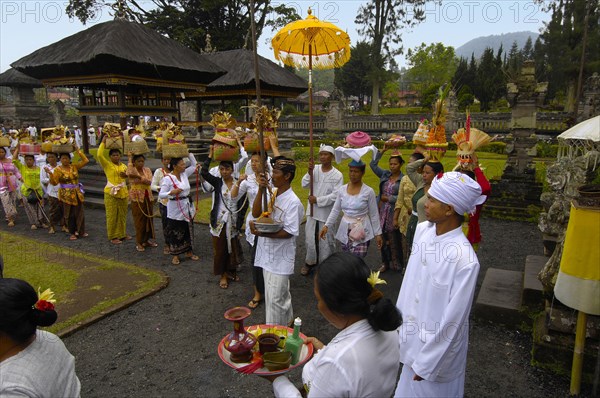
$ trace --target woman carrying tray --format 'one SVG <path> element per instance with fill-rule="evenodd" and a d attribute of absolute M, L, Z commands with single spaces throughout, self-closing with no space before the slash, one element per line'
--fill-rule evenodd
<path fill-rule="evenodd" d="M 75 144 L 74 147 L 81 160 L 73 165 L 71 162 L 71 155 L 68 153 L 60 153 L 60 160 L 61 164 L 52 171 L 46 165 L 45 169 L 50 178 L 50 183 L 55 185 L 59 184 L 58 196 L 63 212 L 64 222 L 67 227 L 70 234 L 70 240 L 76 240 L 82 237 L 87 237 L 88 235 L 85 231 L 85 222 L 83 205 L 84 199 L 84 194 L 82 186 L 79 182 L 78 171 L 86 165 L 89 161 L 83 152 L 82 153 Z"/>
<path fill-rule="evenodd" d="M 15 219 L 17 215 L 16 201 L 17 191 L 17 181 L 22 179 L 20 172 L 6 155 L 8 150 L 7 147 L 0 147 L 0 200 L 8 223 L 8 227 L 14 227 Z"/>
<path fill-rule="evenodd" d="M 13 163 L 18 169 L 22 176 L 22 184 L 20 189 L 24 208 L 32 230 L 40 228 L 48 228 L 43 211 L 42 206 L 43 191 L 40 178 L 40 168 L 35 165 L 35 158 L 33 154 L 28 154 L 24 155 L 25 165 L 19 159 L 19 149 L 18 145 L 13 154 Z"/>
<path fill-rule="evenodd" d="M 160 191 L 162 179 L 169 173 L 168 167 L 171 159 L 163 156 L 161 160 L 162 167 L 155 170 L 152 180 L 151 186 L 151 190 L 158 194 Z M 163 199 L 159 199 L 158 202 L 159 211 L 161 216 L 161 223 L 164 237 L 165 241 L 165 245 L 163 249 L 163 254 L 170 254 L 167 238 L 166 228 L 167 224 L 167 211 L 168 197 Z"/>
<path fill-rule="evenodd" d="M 185 253 L 186 257 L 196 261 L 200 258 L 193 253 L 192 243 L 193 233 L 193 224 L 195 213 L 195 208 L 190 196 L 191 188 L 188 177 L 195 172 L 197 163 L 193 154 L 189 153 L 190 166 L 186 168 L 185 161 L 181 158 L 172 158 L 169 164 L 169 173 L 162 180 L 159 195 L 159 199 L 168 199 L 167 208 L 167 213 L 166 240 L 169 246 L 169 251 L 172 256 L 172 264 L 176 265 L 180 264 L 179 255 Z"/>
<path fill-rule="evenodd" d="M 59 186 L 50 183 L 50 175 L 54 169 L 58 167 L 58 154 L 50 152 L 46 154 L 48 164 L 40 170 L 40 180 L 45 189 L 49 206 L 49 214 L 48 214 L 50 225 L 48 233 L 53 234 L 56 232 L 54 227 L 62 227 L 63 232 L 68 232 L 68 228 L 64 225 L 64 221 L 62 211 L 58 197 Z M 49 172 L 45 171 L 49 169 Z"/>
<path fill-rule="evenodd" d="M 128 200 L 128 189 L 126 183 L 127 174 L 126 176 L 127 166 L 120 162 L 121 152 L 119 149 L 110 149 L 108 158 L 105 154 L 106 135 L 102 140 L 97 152 L 96 159 L 100 164 L 103 169 L 107 179 L 107 183 L 104 189 L 104 200 L 106 215 L 106 228 L 109 241 L 114 244 L 121 244 L 123 240 L 129 240 L 132 238 L 126 234 L 126 227 Z"/>
<path fill-rule="evenodd" d="M 367 165 L 360 161 L 353 160 L 349 164 L 349 183 L 339 188 L 337 197 L 332 210 L 326 222 L 319 235 L 321 239 L 325 239 L 328 229 L 335 225 L 339 215 L 344 213 L 335 237 L 342 243 L 342 250 L 360 257 L 366 256 L 370 240 L 376 238 L 378 249 L 382 248 L 383 242 L 376 197 L 373 189 L 363 183 L 362 179 Z"/>
<path fill-rule="evenodd" d="M 404 161 L 399 151 L 393 151 L 389 159 L 389 171 L 379 167 L 379 162 L 388 148 L 386 143 L 383 148 L 370 163 L 370 167 L 380 180 L 379 189 L 379 210 L 380 220 L 383 236 L 383 245 L 381 249 L 382 264 L 379 269 L 380 272 L 384 272 L 390 269 L 397 271 L 401 271 L 404 266 L 400 233 L 398 229 L 394 224 L 394 210 L 399 193 L 400 182 L 403 177 L 401 170 Z"/>
<path fill-rule="evenodd" d="M 396 377 L 399 367 L 399 349 L 396 330 L 402 323 L 401 315 L 393 303 L 375 286 L 379 283 L 386 283 L 378 278 L 378 273 L 370 273 L 370 269 L 361 258 L 344 252 L 338 252 L 326 259 L 318 266 L 314 285 L 317 307 L 325 319 L 340 331 L 326 346 L 314 337 L 307 337 L 306 343 L 312 343 L 318 352 L 311 360 L 304 365 L 302 377 L 306 397 L 391 397 L 396 383 Z M 285 375 L 265 377 L 273 382 L 273 389 L 276 397 L 299 397 L 304 396 Z"/>
<path fill-rule="evenodd" d="M 128 155 L 129 163 L 128 161 L 127 174 L 131 184 L 129 192 L 129 198 L 131 202 L 131 207 L 136 233 L 136 250 L 140 252 L 145 251 L 145 247 L 156 247 L 159 245 L 154 241 L 155 235 L 153 220 L 153 196 L 150 187 L 152 180 L 152 172 L 148 167 L 144 167 L 145 159 L 143 154 L 134 155 L 130 152 Z"/>
<path fill-rule="evenodd" d="M 228 280 L 239 280 L 236 274 L 236 267 L 243 261 L 243 254 L 239 241 L 236 226 L 237 211 L 238 207 L 237 198 L 232 195 L 233 188 L 238 185 L 238 181 L 233 177 L 233 162 L 228 160 L 220 161 L 219 166 L 220 177 L 212 175 L 209 171 L 210 164 L 213 156 L 213 148 L 211 145 L 208 158 L 202 164 L 201 177 L 212 186 L 212 206 L 210 216 L 210 229 L 214 251 L 213 264 L 213 274 L 220 277 L 219 285 L 221 289 L 228 289 Z"/>

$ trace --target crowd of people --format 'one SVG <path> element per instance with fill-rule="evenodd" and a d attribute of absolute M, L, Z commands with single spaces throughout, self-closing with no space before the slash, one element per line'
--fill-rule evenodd
<path fill-rule="evenodd" d="M 390 156 L 387 170 L 378 165 L 388 147 L 375 155 L 369 166 L 380 180 L 378 193 L 363 182 L 367 164 L 354 160 L 348 164 L 348 184 L 343 184 L 343 173 L 333 165 L 335 151 L 330 145 L 320 145 L 317 165 L 310 161 L 308 171 L 302 178 L 302 187 L 311 190 L 305 207 L 291 187 L 297 171 L 295 161 L 279 154 L 276 140 L 272 139 L 273 157 L 242 151 L 238 162 L 224 160 L 210 170 L 214 154 L 211 146 L 208 159 L 200 165 L 192 154 L 184 158 L 162 158 L 162 166 L 153 172 L 145 164 L 145 156 L 128 153 L 128 165 L 121 163 L 122 152 L 112 148 L 106 156 L 104 138 L 95 157 L 107 176 L 104 191 L 107 238 L 115 246 L 133 238 L 126 233 L 127 212 L 130 206 L 135 226 L 136 251 L 158 246 L 154 224 L 154 192 L 157 196 L 164 241 L 163 253 L 171 255 L 173 266 L 180 263 L 182 255 L 196 262 L 199 258 L 194 252 L 195 189 L 213 193 L 209 225 L 214 250 L 213 271 L 222 290 L 238 279 L 237 268 L 244 261 L 240 237 L 244 235 L 249 246 L 254 290 L 248 306 L 254 309 L 264 301 L 267 324 L 290 325 L 294 319 L 290 283 L 297 255 L 296 242 L 305 215 L 306 252 L 300 275 L 314 274 L 314 288 L 319 310 L 327 321 L 341 331 L 327 346 L 314 337 L 307 340 L 319 351 L 304 367 L 303 382 L 307 396 L 463 396 L 468 338 L 468 319 L 479 267 L 474 247 L 482 239 L 476 221 L 490 186 L 478 167 L 474 173 L 444 172 L 442 164 L 417 151 L 411 155 L 403 175 L 404 160 L 398 152 Z M 46 154 L 46 166 L 37 167 L 31 154 L 20 160 L 17 148 L 7 159 L 8 148 L 0 148 L 0 197 L 9 226 L 14 226 L 18 203 L 21 199 L 32 229 L 47 228 L 51 234 L 62 228 L 74 240 L 85 237 L 84 193 L 77 172 L 89 162 L 84 153 Z M 37 298 L 24 281 L 1 280 L 11 289 L 9 294 L 0 289 L 0 392 L 11 391 L 25 378 L 16 374 L 32 360 L 19 353 L 36 353 L 47 340 L 56 338 L 34 329 L 49 323 L 46 312 L 34 306 Z M 396 306 L 377 289 L 380 272 L 403 272 L 404 278 Z M 79 390 L 79 382 L 72 371 L 72 357 L 58 344 L 53 347 L 70 369 L 60 380 L 66 389 L 58 397 Z M 270 377 L 276 396 L 301 396 L 285 376 Z M 381 263 L 373 273 L 363 260 L 373 239 L 381 253 Z M 259 228 L 265 216 L 281 227 L 270 232 Z M 27 332 L 15 334 L 16 324 L 22 322 L 27 317 Z M 190 180 L 195 173 L 199 183 L 195 186 Z M 462 224 L 468 225 L 466 236 Z"/>

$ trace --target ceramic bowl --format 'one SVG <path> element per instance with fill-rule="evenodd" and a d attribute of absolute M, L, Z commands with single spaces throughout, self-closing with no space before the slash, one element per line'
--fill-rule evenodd
<path fill-rule="evenodd" d="M 289 368 L 292 358 L 292 353 L 283 351 L 281 352 L 266 352 L 263 356 L 264 367 L 266 367 L 270 371 L 277 371 Z"/>
<path fill-rule="evenodd" d="M 255 221 L 254 223 L 256 230 L 257 230 L 262 233 L 274 233 L 279 231 L 283 228 L 283 224 L 275 222 L 273 223 L 260 223 Z"/>

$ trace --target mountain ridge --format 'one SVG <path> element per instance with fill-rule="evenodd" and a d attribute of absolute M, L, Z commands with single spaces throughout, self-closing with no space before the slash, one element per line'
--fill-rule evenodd
<path fill-rule="evenodd" d="M 460 58 L 465 58 L 470 59 L 472 53 L 474 55 L 476 60 L 480 58 L 486 48 L 489 47 L 493 48 L 495 54 L 501 45 L 503 46 L 503 50 L 506 54 L 516 40 L 519 50 L 523 48 L 528 38 L 531 37 L 533 45 L 540 34 L 529 31 L 522 31 L 518 32 L 511 32 L 498 35 L 481 36 L 473 39 L 455 49 L 456 56 Z"/>

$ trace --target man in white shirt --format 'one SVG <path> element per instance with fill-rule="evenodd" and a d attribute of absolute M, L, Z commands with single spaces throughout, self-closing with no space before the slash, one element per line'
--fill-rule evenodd
<path fill-rule="evenodd" d="M 250 222 L 251 232 L 258 237 L 255 261 L 255 266 L 263 268 L 265 288 L 266 324 L 289 326 L 293 319 L 293 313 L 291 297 L 289 286 L 289 277 L 293 274 L 296 251 L 296 239 L 299 234 L 300 225 L 304 209 L 302 203 L 290 187 L 296 171 L 295 161 L 282 156 L 272 159 L 272 184 L 277 190 L 273 190 L 274 198 L 270 216 L 274 222 L 282 223 L 282 229 L 272 233 L 259 232 L 256 228 L 254 220 Z M 263 174 L 259 178 L 259 189 L 252 208 L 252 213 L 255 218 L 259 218 L 263 211 L 261 201 L 269 183 Z"/>
<path fill-rule="evenodd" d="M 456 172 L 449 172 L 434 179 L 428 192 L 425 210 L 428 222 L 421 223 L 417 226 L 412 251 L 396 305 L 402 314 L 404 321 L 399 330 L 400 361 L 403 365 L 395 397 L 463 397 L 464 385 L 468 339 L 468 320 L 477 280 L 479 265 L 476 254 L 462 231 L 463 214 L 475 212 L 476 205 L 483 203 L 485 196 L 481 194 L 481 188 L 473 179 Z"/>
<path fill-rule="evenodd" d="M 37 129 L 34 124 L 30 124 L 27 129 L 29 133 L 30 137 L 34 142 L 36 141 L 37 133 Z"/>
<path fill-rule="evenodd" d="M 300 273 L 305 276 L 309 274 L 311 269 L 335 252 L 335 237 L 333 232 L 328 232 L 325 239 L 319 239 L 319 232 L 325 224 L 335 202 L 338 190 L 343 184 L 343 174 L 332 165 L 335 154 L 333 146 L 321 145 L 319 149 L 319 157 L 320 165 L 309 162 L 309 168 L 302 180 L 302 187 L 308 189 L 310 185 L 311 173 L 313 181 L 313 194 L 308 196 L 308 202 L 306 212 L 305 239 L 306 243 L 306 255 L 305 264 L 301 269 Z"/>

